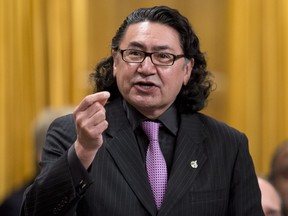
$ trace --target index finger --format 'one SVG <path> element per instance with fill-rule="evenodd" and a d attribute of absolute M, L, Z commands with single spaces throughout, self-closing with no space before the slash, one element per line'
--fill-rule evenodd
<path fill-rule="evenodd" d="M 75 110 L 80 111 L 86 110 L 89 107 L 93 104 L 97 102 L 101 103 L 104 106 L 108 100 L 110 96 L 110 93 L 107 91 L 101 91 L 103 92 L 98 92 L 87 96 L 83 99 Z"/>

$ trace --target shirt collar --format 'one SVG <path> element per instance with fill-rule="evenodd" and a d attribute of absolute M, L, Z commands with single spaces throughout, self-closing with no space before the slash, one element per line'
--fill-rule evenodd
<path fill-rule="evenodd" d="M 156 119 L 159 121 L 174 135 L 176 136 L 177 135 L 178 127 L 178 118 L 176 106 L 172 105 L 160 116 Z M 128 119 L 131 125 L 133 130 L 134 130 L 145 120 L 147 120 L 148 119 L 144 116 L 131 105 L 124 100 L 123 101 L 123 107 L 126 113 Z"/>

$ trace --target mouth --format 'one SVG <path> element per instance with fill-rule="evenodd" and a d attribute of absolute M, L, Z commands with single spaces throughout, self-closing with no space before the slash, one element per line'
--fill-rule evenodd
<path fill-rule="evenodd" d="M 143 91 L 151 90 L 155 88 L 156 87 L 158 86 L 156 84 L 152 82 L 147 82 L 141 81 L 136 83 L 135 82 L 135 87 Z"/>
<path fill-rule="evenodd" d="M 155 86 L 153 83 L 148 83 L 140 82 L 136 84 L 140 86 L 143 88 L 147 88 L 147 89 L 152 87 Z"/>

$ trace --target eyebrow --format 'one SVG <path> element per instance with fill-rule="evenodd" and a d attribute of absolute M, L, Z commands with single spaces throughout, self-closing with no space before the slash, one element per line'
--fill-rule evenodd
<path fill-rule="evenodd" d="M 145 49 L 146 47 L 146 46 L 138 42 L 134 41 L 133 41 L 128 44 L 128 48 L 129 48 L 133 47 L 132 48 L 136 47 L 134 48 Z M 167 45 L 159 45 L 161 46 L 156 46 L 152 47 L 153 52 L 154 51 L 169 50 L 173 51 L 173 49 Z"/>

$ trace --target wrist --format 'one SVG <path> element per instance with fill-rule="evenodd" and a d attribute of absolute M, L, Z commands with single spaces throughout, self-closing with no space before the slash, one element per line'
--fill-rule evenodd
<path fill-rule="evenodd" d="M 82 146 L 76 139 L 76 142 L 74 144 L 75 151 L 77 156 L 85 168 L 86 170 L 90 166 L 93 161 L 98 150 L 99 149 L 87 149 Z"/>

